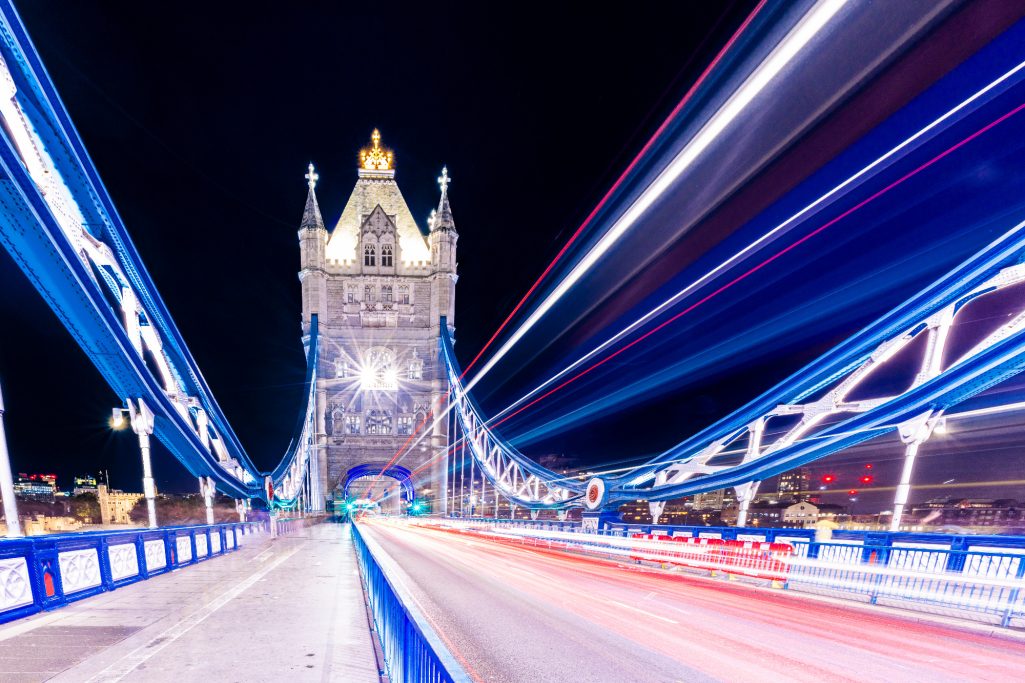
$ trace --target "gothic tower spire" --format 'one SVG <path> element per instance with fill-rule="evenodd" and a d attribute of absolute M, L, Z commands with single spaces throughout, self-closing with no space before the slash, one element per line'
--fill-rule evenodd
<path fill-rule="evenodd" d="M 455 231 L 455 227 L 448 195 L 448 186 L 451 182 L 451 178 L 448 174 L 447 167 L 443 167 L 441 176 L 437 179 L 441 189 L 441 195 L 437 212 L 433 213 L 430 223 L 430 228 L 433 233 L 436 230 L 448 230 Z"/>
<path fill-rule="evenodd" d="M 305 176 L 308 186 L 308 196 L 298 234 L 300 245 L 300 256 L 301 270 L 298 276 L 302 284 L 303 318 L 304 325 L 309 325 L 312 314 L 322 313 L 325 309 L 327 295 L 326 284 L 327 280 L 325 270 L 326 264 L 325 251 L 327 240 L 327 233 L 315 194 L 315 186 L 319 177 L 311 162 Z"/>
<path fill-rule="evenodd" d="M 325 227 L 316 197 L 315 190 L 316 183 L 319 178 L 311 161 L 308 167 L 308 171 L 305 177 L 307 180 L 309 189 L 300 229 L 325 229 Z"/>

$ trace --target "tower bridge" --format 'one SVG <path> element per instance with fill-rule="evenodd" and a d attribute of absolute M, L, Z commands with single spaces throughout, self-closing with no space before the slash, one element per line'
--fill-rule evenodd
<path fill-rule="evenodd" d="M 933 680 L 1009 679 L 1025 668 L 1025 536 L 923 533 L 903 521 L 921 447 L 951 423 L 1022 406 L 994 391 L 1025 368 L 1025 215 L 1014 197 L 971 218 L 969 206 L 951 220 L 978 221 L 980 235 L 972 253 L 900 303 L 746 404 L 657 454 L 575 476 L 550 470 L 512 444 L 502 425 L 537 406 L 731 291 L 806 244 L 883 219 L 872 212 L 914 186 L 968 154 L 991 155 L 995 139 L 1012 146 L 1025 120 L 1025 29 L 1021 11 L 991 3 L 759 3 L 606 197 L 623 203 L 606 223 L 584 223 L 480 352 L 464 368 L 455 352 L 457 239 L 447 167 L 440 170 L 436 208 L 424 223 L 413 217 L 397 181 L 401 158 L 377 129 L 356 156 L 356 182 L 330 230 L 318 202 L 320 174 L 311 161 L 306 170 L 306 202 L 298 228 L 301 332 L 307 367 L 293 435 L 278 464 L 267 472 L 254 464 L 220 408 L 141 258 L 11 1 L 0 0 L 0 242 L 119 398 L 111 418 L 128 423 L 138 438 L 149 517 L 145 527 L 21 537 L 3 431 L 0 484 L 9 536 L 0 542 L 0 677 L 6 680 L 343 680 L 347 681 L 730 680 L 786 676 L 801 680 L 904 677 Z M 640 221 L 649 229 L 689 214 L 695 169 L 719 168 L 706 182 L 709 195 L 726 198 L 758 173 L 729 166 L 736 160 L 819 151 L 816 123 L 917 65 L 953 35 L 962 36 L 964 55 L 911 98 L 872 113 L 882 133 L 849 140 L 844 162 L 816 169 L 756 225 L 771 227 L 499 413 L 488 416 L 474 398 L 474 387 L 583 278 L 609 265 L 609 250 Z M 886 434 L 899 439 L 901 468 L 886 529 L 760 528 L 745 517 L 762 481 Z M 171 526 L 156 517 L 151 441 L 156 438 L 200 483 L 208 524 Z M 737 524 L 726 528 L 659 525 L 666 500 L 732 488 L 739 504 Z M 212 500 L 216 491 L 236 499 L 239 521 L 213 523 Z M 617 514 L 623 502 L 646 501 L 654 523 L 629 523 Z M 826 71 L 835 74 L 795 103 L 788 89 Z M 790 139 L 773 138 L 785 120 L 793 126 Z M 746 134 L 754 125 L 766 127 L 766 138 Z"/>

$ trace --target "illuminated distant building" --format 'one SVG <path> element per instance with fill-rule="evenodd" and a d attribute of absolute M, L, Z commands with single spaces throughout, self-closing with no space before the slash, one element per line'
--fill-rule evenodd
<path fill-rule="evenodd" d="M 779 476 L 777 488 L 777 494 L 779 499 L 791 499 L 798 500 L 807 496 L 807 492 L 810 490 L 811 478 L 809 469 L 805 467 L 801 467 L 784 473 Z"/>
<path fill-rule="evenodd" d="M 732 487 L 727 489 L 721 489 L 704 493 L 695 494 L 692 499 L 693 503 L 692 508 L 695 510 L 710 510 L 721 511 L 733 504 L 735 501 L 735 492 Z"/>
<path fill-rule="evenodd" d="M 911 506 L 911 514 L 917 524 L 936 526 L 996 527 L 1020 525 L 1025 518 L 1025 505 L 1014 499 L 943 499 L 931 500 Z"/>
<path fill-rule="evenodd" d="M 97 478 L 90 475 L 79 477 L 75 477 L 74 482 L 75 486 L 72 492 L 74 496 L 85 494 L 97 494 Z"/>
<path fill-rule="evenodd" d="M 810 528 L 820 521 L 826 520 L 833 521 L 846 521 L 847 517 L 845 509 L 841 506 L 825 504 L 815 505 L 809 502 L 799 502 L 786 507 L 782 512 L 782 526 L 790 528 Z"/>
<path fill-rule="evenodd" d="M 100 509 L 101 523 L 105 525 L 114 524 L 131 524 L 130 513 L 138 501 L 144 498 L 144 493 L 128 493 L 118 490 L 109 490 L 106 485 L 98 485 L 97 490 L 97 497 Z"/>
<path fill-rule="evenodd" d="M 21 497 L 42 500 L 52 500 L 56 492 L 56 483 L 57 477 L 53 474 L 33 474 L 19 473 L 17 481 L 14 484 L 15 495 Z"/>
<path fill-rule="evenodd" d="M 380 132 L 373 130 L 370 146 L 360 152 L 356 183 L 333 230 L 326 228 L 314 191 L 318 177 L 311 163 L 308 174 L 308 196 L 299 231 L 303 331 L 307 345 L 312 315 L 318 315 L 320 355 L 317 384 L 317 412 L 321 442 L 315 467 L 323 496 L 334 501 L 342 500 L 349 471 L 361 465 L 384 466 L 402 452 L 398 465 L 412 474 L 418 500 L 422 489 L 433 489 L 428 502 L 434 513 L 446 513 L 449 470 L 447 420 L 433 418 L 442 413 L 448 386 L 439 352 L 440 320 L 445 316 L 449 330 L 454 332 L 457 236 L 448 194 L 450 179 L 446 169 L 441 170 L 439 206 L 423 227 L 416 222 L 396 182 L 396 165 L 393 153 L 382 145 Z M 366 486 L 358 482 L 349 495 L 362 496 Z"/>

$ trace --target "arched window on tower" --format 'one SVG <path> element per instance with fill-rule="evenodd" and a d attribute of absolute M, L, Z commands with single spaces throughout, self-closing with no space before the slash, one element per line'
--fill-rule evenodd
<path fill-rule="evenodd" d="M 382 245 L 381 264 L 382 267 L 393 267 L 393 246 L 389 244 Z"/>
<path fill-rule="evenodd" d="M 400 303 L 405 304 L 410 304 L 410 293 L 408 285 L 399 285 L 399 297 Z"/>
<path fill-rule="evenodd" d="M 376 251 L 373 245 L 369 244 L 365 246 L 364 253 L 364 266 L 375 266 L 376 258 Z"/>

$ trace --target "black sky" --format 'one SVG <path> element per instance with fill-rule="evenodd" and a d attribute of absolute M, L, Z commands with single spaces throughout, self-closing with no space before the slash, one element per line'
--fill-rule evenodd
<path fill-rule="evenodd" d="M 397 179 L 416 218 L 423 220 L 436 201 L 435 177 L 443 163 L 451 169 L 453 209 L 461 238 L 457 319 L 461 356 L 478 349 L 751 8 L 752 2 L 629 3 L 596 12 L 595 5 L 456 3 L 159 3 L 38 0 L 18 4 L 24 20 L 155 281 L 223 409 L 255 462 L 269 469 L 287 444 L 299 399 L 304 360 L 300 343 L 297 228 L 305 196 L 304 166 L 312 159 L 322 178 L 317 192 L 328 223 L 334 223 L 353 184 L 357 152 L 376 126 L 397 155 Z M 104 420 L 119 401 L 4 252 L 0 257 L 0 370 L 8 410 L 6 424 L 15 469 L 56 471 L 65 485 L 75 473 L 110 468 L 113 484 L 135 490 L 140 472 L 133 438 L 109 433 Z M 190 477 L 165 452 L 155 459 L 158 487 L 191 491 Z"/>

